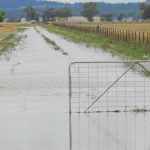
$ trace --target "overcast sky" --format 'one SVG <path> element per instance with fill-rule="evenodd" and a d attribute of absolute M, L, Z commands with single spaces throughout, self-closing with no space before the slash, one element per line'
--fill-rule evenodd
<path fill-rule="evenodd" d="M 84 2 L 93 1 L 100 2 L 113 3 L 118 3 L 125 2 L 123 3 L 132 2 L 142 2 L 146 0 L 51 0 L 53 1 L 67 2 Z M 49 1 L 50 1 L 50 0 L 49 0 Z"/>

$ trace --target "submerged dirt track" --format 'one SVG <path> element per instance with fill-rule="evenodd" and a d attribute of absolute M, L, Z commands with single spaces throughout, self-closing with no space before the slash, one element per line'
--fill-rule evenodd
<path fill-rule="evenodd" d="M 1 133 L 0 138 L 0 149 L 7 150 L 46 150 L 50 149 L 57 150 L 66 150 L 69 148 L 68 139 L 68 103 L 68 67 L 71 61 L 75 60 L 77 58 L 84 58 L 90 60 L 93 56 L 97 57 L 97 54 L 86 51 L 89 49 L 84 46 L 78 45 L 65 40 L 53 34 L 49 34 L 48 32 L 43 29 L 39 28 L 40 32 L 48 36 L 52 37 L 52 40 L 57 40 L 57 44 L 59 45 L 69 53 L 68 57 L 61 54 L 61 53 L 54 50 L 51 46 L 47 44 L 39 33 L 32 27 L 31 27 L 22 34 L 27 36 L 15 49 L 13 52 L 6 56 L 1 57 L 0 66 L 1 69 L 0 74 L 0 130 Z M 84 50 L 79 52 L 82 48 Z M 93 52 L 95 51 L 93 48 Z"/>
<path fill-rule="evenodd" d="M 112 58 L 111 54 L 105 53 L 100 49 L 88 48 L 83 45 L 79 45 L 74 43 L 54 34 L 48 32 L 44 29 L 37 27 L 40 34 L 32 27 L 26 30 L 23 34 L 27 37 L 22 40 L 21 44 L 16 47 L 9 55 L 1 57 L 0 64 L 0 134 L 0 150 L 5 150 L 69 150 L 69 145 L 68 100 L 68 66 L 73 61 L 90 61 L 94 60 L 103 61 L 118 60 L 118 58 Z M 61 52 L 54 50 L 51 46 L 46 43 L 41 34 L 54 41 L 69 55 L 63 56 Z M 87 149 L 89 145 L 86 138 L 82 150 Z M 88 148 L 92 150 L 99 150 L 99 148 L 94 144 L 96 146 Z M 119 143 L 119 141 L 114 138 L 112 143 Z M 104 150 L 108 150 L 107 143 L 104 142 L 105 144 Z M 76 150 L 80 149 L 80 145 L 76 145 Z M 124 149 L 124 145 L 120 145 L 120 149 Z M 107 134 L 104 134 L 102 139 L 105 139 Z M 96 129 L 93 134 L 97 133 Z M 77 142 L 78 136 L 75 139 Z"/>

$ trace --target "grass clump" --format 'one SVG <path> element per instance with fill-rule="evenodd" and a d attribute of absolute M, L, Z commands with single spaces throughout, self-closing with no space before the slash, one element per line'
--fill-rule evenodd
<path fill-rule="evenodd" d="M 54 50 L 59 51 L 64 55 L 68 55 L 68 53 L 66 52 L 60 47 L 54 42 L 56 41 L 53 41 L 46 37 L 45 35 L 41 34 L 37 28 L 34 29 L 44 38 L 44 39 L 47 43 L 53 46 Z"/>
<path fill-rule="evenodd" d="M 12 34 L 9 34 L 4 38 L 0 41 L 0 55 L 3 54 L 3 53 L 8 51 L 17 45 L 17 44 L 20 40 L 19 36 L 18 38 L 14 33 L 10 33 Z"/>
<path fill-rule="evenodd" d="M 87 44 L 87 46 L 97 47 L 98 48 L 102 48 L 107 51 L 111 52 L 112 54 L 119 55 L 126 59 L 135 59 L 146 60 L 150 59 L 150 45 L 146 45 L 135 43 L 128 43 L 123 41 L 119 41 L 114 39 L 98 35 L 94 33 L 88 33 L 82 32 L 77 30 L 64 27 L 59 27 L 52 24 L 46 25 L 48 24 L 42 24 L 41 26 L 45 27 L 49 32 L 51 32 L 62 35 L 66 38 L 70 39 L 77 43 L 83 43 Z"/>
<path fill-rule="evenodd" d="M 22 32 L 26 29 L 23 27 L 19 28 L 16 28 L 13 32 L 9 32 L 5 33 L 0 41 L 0 55 L 2 55 L 4 53 L 8 52 L 14 48 L 14 47 L 18 45 L 18 44 L 21 40 L 21 39 L 26 37 L 27 36 L 23 36 L 16 33 L 21 32 Z"/>
<path fill-rule="evenodd" d="M 53 41 L 43 35 L 42 35 L 45 41 L 49 44 L 53 46 L 56 51 L 61 51 L 63 55 L 68 55 L 68 53 L 66 52 Z"/>

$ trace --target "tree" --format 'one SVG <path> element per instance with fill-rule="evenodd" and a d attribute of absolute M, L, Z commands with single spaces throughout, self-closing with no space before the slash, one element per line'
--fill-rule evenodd
<path fill-rule="evenodd" d="M 87 18 L 89 20 L 87 21 L 91 21 L 89 22 L 93 21 L 93 18 L 94 16 L 99 14 L 99 8 L 97 3 L 95 2 L 87 2 L 89 3 L 84 3 L 83 6 L 83 12 L 82 10 L 81 15 Z"/>
<path fill-rule="evenodd" d="M 24 10 L 26 14 L 26 17 L 27 21 L 35 20 L 38 21 L 38 15 L 36 11 L 36 9 L 31 6 L 27 6 Z"/>
<path fill-rule="evenodd" d="M 4 20 L 5 12 L 2 10 L 0 10 L 0 22 L 3 22 Z"/>
<path fill-rule="evenodd" d="M 69 7 L 64 7 L 62 10 L 62 18 L 63 16 L 64 20 L 68 20 L 69 19 L 67 18 L 72 16 L 72 9 Z"/>
<path fill-rule="evenodd" d="M 48 8 L 47 10 L 44 10 L 43 13 L 42 18 L 43 22 L 48 22 L 50 17 L 49 14 Z"/>
<path fill-rule="evenodd" d="M 109 21 L 113 21 L 113 15 L 109 13 L 105 13 L 107 14 L 103 14 L 103 16 L 101 16 L 105 19 L 104 20 L 111 22 Z"/>
<path fill-rule="evenodd" d="M 122 13 L 117 17 L 118 21 L 122 21 L 122 20 L 124 16 Z"/>
<path fill-rule="evenodd" d="M 150 19 L 150 5 L 146 5 L 145 3 L 141 3 L 139 7 L 141 11 L 142 17 L 144 19 Z M 150 1 L 146 1 L 149 2 L 150 2 Z"/>
<path fill-rule="evenodd" d="M 63 20 L 67 20 L 68 18 L 68 17 L 72 16 L 72 11 L 70 7 L 61 7 L 59 8 L 49 8 L 43 12 L 43 13 L 42 17 L 44 22 L 52 21 L 56 21 L 56 18 L 62 19 Z"/>

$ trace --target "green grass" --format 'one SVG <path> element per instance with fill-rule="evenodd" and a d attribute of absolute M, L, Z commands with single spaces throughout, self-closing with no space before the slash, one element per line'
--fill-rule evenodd
<path fill-rule="evenodd" d="M 77 43 L 83 43 L 87 44 L 87 46 L 102 48 L 106 51 L 108 51 L 115 55 L 119 55 L 125 59 L 135 59 L 146 60 L 150 59 L 150 45 L 146 45 L 134 43 L 129 43 L 112 39 L 107 37 L 96 35 L 98 34 L 92 33 L 87 33 L 83 32 L 73 29 L 63 27 L 59 27 L 51 24 L 47 25 L 45 24 L 40 25 L 45 28 L 50 32 L 51 32 L 62 35 L 66 38 L 71 40 Z"/>
<path fill-rule="evenodd" d="M 68 55 L 68 53 L 66 52 L 60 47 L 54 42 L 56 41 L 52 41 L 52 40 L 48 38 L 44 35 L 39 32 L 35 26 L 35 29 L 43 38 L 46 42 L 47 43 L 51 45 L 54 49 L 54 50 L 59 51 L 64 55 Z"/>
<path fill-rule="evenodd" d="M 62 52 L 63 55 L 68 55 L 68 53 L 66 52 L 53 41 L 43 35 L 42 36 L 47 43 L 53 46 L 55 50 Z"/>
<path fill-rule="evenodd" d="M 26 38 L 20 35 L 17 35 L 18 32 L 22 32 L 26 29 L 22 27 L 23 28 L 18 28 L 13 32 L 11 32 L 5 35 L 5 36 L 0 42 L 0 55 L 2 55 L 2 54 L 10 52 L 17 44 L 18 46 L 18 44 L 21 40 L 22 38 Z"/>

